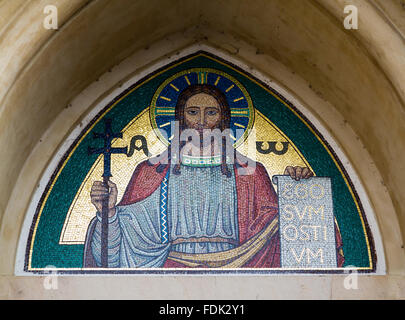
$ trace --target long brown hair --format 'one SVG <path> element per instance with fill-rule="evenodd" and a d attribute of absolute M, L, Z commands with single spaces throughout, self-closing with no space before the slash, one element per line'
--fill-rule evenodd
<path fill-rule="evenodd" d="M 208 94 L 214 97 L 217 101 L 221 110 L 221 120 L 219 128 L 222 132 L 223 131 L 230 128 L 230 124 L 231 114 L 229 105 L 227 100 L 225 96 L 222 91 L 215 86 L 207 84 L 195 84 L 189 86 L 181 92 L 178 98 L 177 103 L 175 109 L 175 120 L 178 121 L 180 134 L 186 128 L 184 112 L 185 108 L 187 102 L 190 97 L 200 93 Z M 231 174 L 226 164 L 226 137 L 223 137 L 222 146 L 222 156 L 221 169 L 222 173 L 230 178 Z M 180 174 L 180 163 L 176 163 L 174 167 L 172 172 L 175 174 Z M 187 141 L 182 141 L 180 145 L 180 150 L 186 142 Z M 171 149 L 169 146 L 169 158 L 171 153 Z"/>

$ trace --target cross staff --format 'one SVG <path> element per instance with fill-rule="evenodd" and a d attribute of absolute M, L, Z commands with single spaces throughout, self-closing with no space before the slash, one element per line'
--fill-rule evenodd
<path fill-rule="evenodd" d="M 104 162 L 103 183 L 106 188 L 109 188 L 108 183 L 111 176 L 111 154 L 127 154 L 127 148 L 113 148 L 111 145 L 113 139 L 118 138 L 122 138 L 122 133 L 113 133 L 111 127 L 112 119 L 104 119 L 105 124 L 105 128 L 104 133 L 93 133 L 93 139 L 104 139 L 104 148 L 96 148 L 88 147 L 88 154 L 102 154 L 104 157 Z M 101 267 L 106 268 L 108 267 L 108 223 L 109 201 L 109 195 L 103 199 L 102 203 L 101 224 Z"/>

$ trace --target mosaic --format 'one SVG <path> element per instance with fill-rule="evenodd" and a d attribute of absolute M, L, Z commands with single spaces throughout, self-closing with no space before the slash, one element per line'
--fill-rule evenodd
<path fill-rule="evenodd" d="M 230 273 L 342 273 L 348 265 L 362 272 L 375 272 L 376 258 L 373 240 L 363 207 L 347 172 L 331 147 L 309 120 L 294 106 L 276 91 L 241 69 L 211 54 L 198 52 L 168 65 L 137 82 L 107 105 L 84 129 L 65 154 L 51 178 L 37 206 L 26 249 L 25 272 L 42 273 L 51 265 L 63 273 L 143 273 L 147 274 Z"/>

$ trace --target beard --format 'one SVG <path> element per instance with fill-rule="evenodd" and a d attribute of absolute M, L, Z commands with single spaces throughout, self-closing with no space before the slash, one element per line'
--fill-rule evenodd
<path fill-rule="evenodd" d="M 199 150 L 200 155 L 217 155 L 222 154 L 232 156 L 233 148 L 233 142 L 231 138 L 231 134 L 230 129 L 226 129 L 222 131 L 219 126 L 212 129 L 200 127 L 184 128 L 188 130 L 188 139 L 179 145 L 187 148 L 184 149 L 187 153 L 190 147 L 195 150 Z"/>
<path fill-rule="evenodd" d="M 215 130 L 220 132 L 220 127 L 219 125 L 213 128 L 207 128 L 202 126 L 192 127 L 186 127 L 185 129 L 189 130 L 194 131 L 193 135 L 189 138 L 189 142 L 191 142 L 194 146 L 199 148 L 202 149 L 207 147 L 211 145 L 215 142 L 215 138 L 213 132 Z"/>

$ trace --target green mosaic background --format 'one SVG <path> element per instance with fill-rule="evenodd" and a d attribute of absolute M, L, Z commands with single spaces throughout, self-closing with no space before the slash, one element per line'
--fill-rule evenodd
<path fill-rule="evenodd" d="M 248 91 L 256 108 L 282 130 L 294 143 L 308 161 L 318 176 L 332 177 L 334 211 L 343 239 L 345 258 L 345 266 L 369 267 L 369 258 L 366 241 L 360 217 L 350 192 L 339 170 L 322 144 L 306 125 L 287 107 L 275 97 L 247 77 L 227 66 L 204 55 L 199 55 L 169 69 L 143 84 L 118 103 L 107 113 L 107 117 L 114 119 L 112 124 L 114 132 L 120 131 L 137 115 L 149 105 L 158 86 L 167 78 L 185 69 L 194 68 L 212 68 L 224 71 L 237 79 Z M 84 138 L 61 172 L 45 204 L 36 233 L 32 256 L 32 268 L 43 268 L 50 265 L 60 268 L 82 268 L 83 245 L 59 245 L 59 238 L 68 209 L 76 193 L 87 173 L 96 159 L 97 155 L 89 156 L 87 152 L 89 146 L 96 147 L 102 143 L 92 139 L 91 131 Z M 92 131 L 97 132 L 104 132 L 104 121 L 98 121 Z"/>

